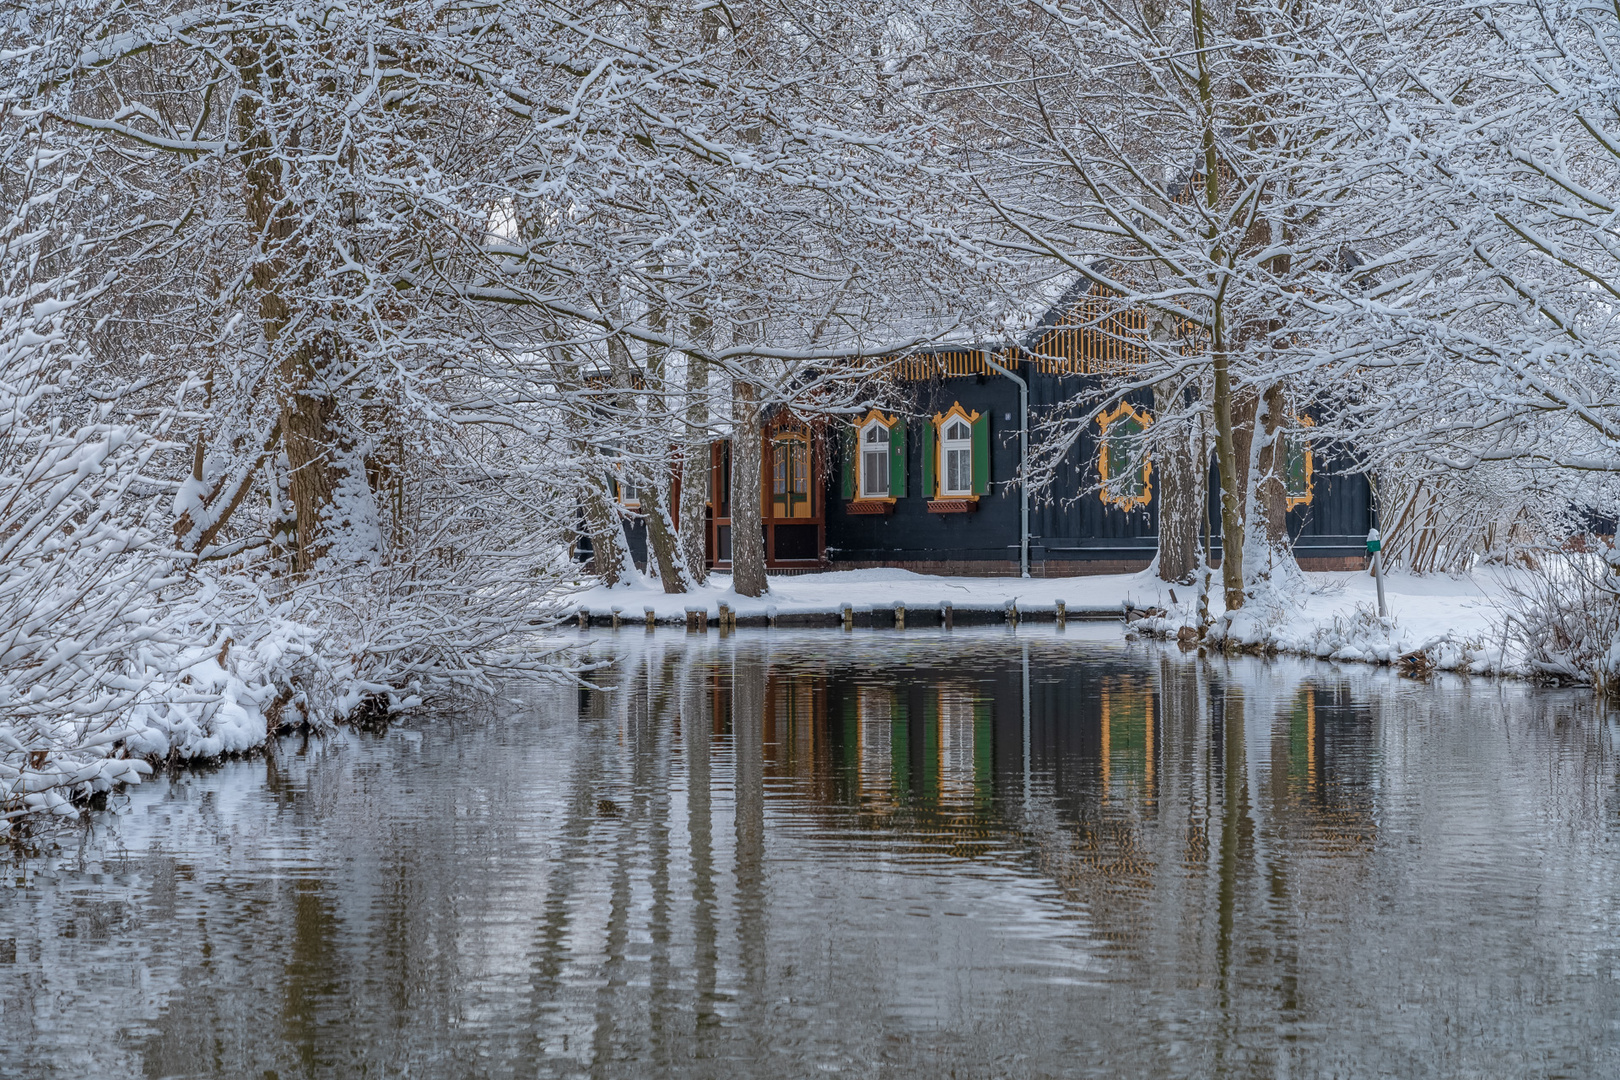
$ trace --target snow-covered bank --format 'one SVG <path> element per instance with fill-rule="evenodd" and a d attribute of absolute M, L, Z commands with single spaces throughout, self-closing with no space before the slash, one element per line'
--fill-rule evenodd
<path fill-rule="evenodd" d="M 740 596 L 732 589 L 729 575 L 713 574 L 707 584 L 685 594 L 665 594 L 657 583 L 643 579 L 609 589 L 599 586 L 577 595 L 572 602 L 598 616 L 620 609 L 624 618 L 640 620 L 649 607 L 660 622 L 683 622 L 687 609 L 702 608 L 713 618 L 724 603 L 740 618 L 840 612 L 843 606 L 885 608 L 901 602 L 909 609 L 936 608 L 949 601 L 954 607 L 1000 607 L 1013 600 L 1022 609 L 1051 609 L 1057 600 L 1063 600 L 1071 614 L 1120 613 L 1126 604 L 1137 608 L 1165 606 L 1169 601 L 1165 584 L 1146 574 L 1027 579 L 930 576 L 897 569 L 867 569 L 771 577 L 769 594 L 758 598 Z M 1192 590 L 1175 587 L 1178 597 Z"/>
<path fill-rule="evenodd" d="M 1376 614 L 1376 584 L 1367 571 L 1299 573 L 1262 590 L 1245 608 L 1226 619 L 1217 577 L 1210 597 L 1213 638 L 1236 645 L 1337 660 L 1388 663 L 1421 651 L 1428 667 L 1478 673 L 1523 673 L 1523 661 L 1503 642 L 1514 572 L 1492 567 L 1461 577 L 1389 573 L 1385 579 L 1389 617 L 1381 621 Z M 926 576 L 893 568 L 772 577 L 768 595 L 754 599 L 735 594 L 728 576 L 715 574 L 707 585 L 686 594 L 665 594 L 655 583 L 642 580 L 610 589 L 599 586 L 577 595 L 573 602 L 599 620 L 617 608 L 625 621 L 639 621 L 650 607 L 660 623 L 681 622 L 689 608 L 702 608 L 714 619 L 723 603 L 740 617 L 840 612 L 845 604 L 882 609 L 901 602 L 909 609 L 936 608 L 947 601 L 956 607 L 1000 607 L 1013 600 L 1021 610 L 1049 610 L 1060 599 L 1072 615 L 1120 613 L 1127 609 L 1164 609 L 1166 615 L 1135 622 L 1131 628 L 1174 636 L 1181 626 L 1197 624 L 1197 589 L 1191 586 L 1168 586 L 1148 573 L 1035 579 Z"/>
<path fill-rule="evenodd" d="M 99 697 L 88 698 L 78 708 L 53 702 L 0 728 L 0 787 L 6 796 L 0 826 L 30 814 L 73 814 L 83 798 L 140 781 L 159 765 L 207 761 L 257 751 L 283 725 L 306 723 L 319 727 L 353 711 L 370 693 L 385 695 L 392 709 L 417 703 L 366 678 L 364 654 L 336 649 L 332 627 L 318 628 L 293 618 L 289 605 L 254 604 L 207 581 L 198 591 L 175 598 L 163 621 L 151 620 L 150 633 L 124 651 L 115 670 L 102 677 Z"/>
<path fill-rule="evenodd" d="M 1376 580 L 1366 571 L 1315 573 L 1294 571 L 1259 586 L 1241 611 L 1226 613 L 1216 580 L 1212 594 L 1209 642 L 1242 648 L 1290 653 L 1332 660 L 1388 664 L 1403 662 L 1418 668 L 1488 674 L 1531 675 L 1507 631 L 1517 574 L 1502 567 L 1485 567 L 1465 576 L 1385 574 L 1386 617 L 1378 617 Z M 1165 615 L 1135 624 L 1134 631 L 1173 637 L 1185 626 L 1197 626 L 1195 603 L 1170 604 Z"/>
<path fill-rule="evenodd" d="M 160 766 L 210 762 L 261 751 L 277 733 L 302 726 L 326 731 L 343 722 L 362 722 L 432 702 L 488 695 L 504 677 L 566 677 L 568 645 L 551 640 L 519 648 L 522 627 L 562 613 L 547 596 L 527 606 L 522 626 L 458 620 L 441 610 L 422 614 L 412 597 L 367 596 L 368 606 L 333 591 L 319 595 L 327 604 L 272 599 L 248 579 L 210 579 L 195 575 L 172 583 L 146 607 L 133 607 L 98 667 L 67 683 L 78 697 L 19 693 L 18 678 L 0 679 L 0 838 L 28 816 L 73 816 L 88 797 L 139 782 Z"/>

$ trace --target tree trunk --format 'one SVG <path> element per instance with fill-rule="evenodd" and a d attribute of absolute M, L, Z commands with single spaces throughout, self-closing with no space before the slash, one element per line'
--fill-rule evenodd
<path fill-rule="evenodd" d="M 1213 409 L 1216 433 L 1216 455 L 1221 486 L 1222 553 L 1221 568 L 1225 601 L 1228 612 L 1240 609 L 1244 603 L 1243 552 L 1244 539 L 1243 500 L 1245 486 L 1240 474 L 1233 419 L 1233 397 L 1230 368 L 1230 355 L 1217 336 L 1213 353 Z"/>
<path fill-rule="evenodd" d="M 1287 546 L 1286 512 L 1287 491 L 1283 472 L 1286 462 L 1278 432 L 1282 427 L 1284 403 L 1281 384 L 1274 384 L 1266 389 L 1263 400 L 1264 419 L 1253 426 L 1264 438 L 1258 458 L 1258 478 L 1256 487 L 1257 511 L 1255 515 L 1263 525 L 1267 542 L 1274 548 L 1283 548 Z"/>
<path fill-rule="evenodd" d="M 1192 581 L 1198 562 L 1198 543 L 1204 504 L 1204 480 L 1195 460 L 1190 433 L 1177 428 L 1157 448 L 1159 488 L 1158 517 L 1158 576 L 1166 582 L 1183 583 Z M 1183 407 L 1178 386 L 1167 381 L 1154 386 L 1154 412 L 1161 420 Z"/>
<path fill-rule="evenodd" d="M 684 594 L 687 590 L 687 575 L 677 535 L 667 514 L 668 494 L 668 468 L 658 468 L 656 476 L 648 480 L 641 488 L 641 510 L 647 523 L 649 548 L 658 568 L 659 577 L 666 594 Z"/>
<path fill-rule="evenodd" d="M 643 468 L 627 461 L 625 467 L 639 476 L 638 491 L 641 511 L 647 526 L 648 558 L 656 565 L 658 577 L 666 594 L 681 594 L 687 592 L 687 579 L 674 531 L 667 515 L 669 469 L 662 459 L 661 447 L 654 446 L 655 461 L 650 467 Z M 633 358 L 624 339 L 616 335 L 608 339 L 607 345 L 615 386 L 619 391 L 615 404 L 621 416 L 629 416 L 634 395 Z M 661 355 L 649 355 L 646 388 L 654 400 L 663 401 L 663 387 Z"/>
<path fill-rule="evenodd" d="M 634 568 L 613 493 L 611 466 L 593 440 L 589 419 L 590 409 L 588 405 L 570 407 L 566 417 L 571 427 L 570 446 L 583 475 L 577 494 L 586 532 L 592 544 L 592 569 L 601 582 L 610 588 L 633 577 Z M 579 360 L 568 345 L 558 344 L 551 347 L 557 381 L 567 396 L 582 395 L 586 385 Z"/>
<path fill-rule="evenodd" d="M 296 575 L 309 572 L 330 548 L 323 527 L 323 515 L 332 502 L 336 479 L 333 474 L 336 449 L 331 423 L 336 403 L 318 386 L 318 373 L 307 349 L 299 349 L 282 364 L 283 401 L 279 420 L 288 467 L 288 491 L 292 521 L 290 552 L 291 569 Z"/>
<path fill-rule="evenodd" d="M 630 556 L 619 514 L 611 499 L 611 482 L 605 475 L 586 483 L 582 495 L 587 527 L 592 543 L 594 572 L 601 581 L 610 588 L 629 579 L 634 564 Z M 589 450 L 581 447 L 583 453 Z"/>
<path fill-rule="evenodd" d="M 707 578 L 706 551 L 707 522 L 706 505 L 710 497 L 710 455 L 708 393 L 708 362 L 696 355 L 688 354 L 686 392 L 686 430 L 682 456 L 679 520 L 680 542 L 687 568 L 694 582 L 702 584 Z"/>
<path fill-rule="evenodd" d="M 335 345 L 282 339 L 295 315 L 285 296 L 293 266 L 296 213 L 286 201 L 282 161 L 259 112 L 265 106 L 257 95 L 243 94 L 236 103 L 236 122 L 243 133 L 244 211 L 259 242 L 251 277 L 257 295 L 261 331 L 271 352 L 280 354 L 278 395 L 280 399 L 278 425 L 287 466 L 286 503 L 281 533 L 286 569 L 297 576 L 310 572 L 331 547 L 327 533 L 333 496 L 343 477 L 337 475 L 339 439 L 333 424 L 337 410 L 325 378 Z M 238 66 L 242 82 L 277 96 L 286 88 L 283 68 L 259 38 L 240 51 Z"/>
<path fill-rule="evenodd" d="M 760 413 L 757 387 L 744 377 L 733 380 L 733 416 L 731 507 L 731 534 L 733 587 L 736 594 L 752 597 L 763 596 L 768 590 L 765 563 L 764 539 L 761 519 L 762 461 Z"/>

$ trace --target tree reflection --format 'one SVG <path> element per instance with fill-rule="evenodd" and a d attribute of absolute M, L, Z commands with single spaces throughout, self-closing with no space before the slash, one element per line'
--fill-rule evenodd
<path fill-rule="evenodd" d="M 158 786 L 86 844 L 84 863 L 0 906 L 1 1073 L 114 1075 L 766 1077 L 860 1070 L 905 1076 L 1066 1074 L 1196 1076 L 1402 1071 L 1606 1073 L 1620 922 L 1611 902 L 1620 874 L 1604 853 L 1620 830 L 1612 731 L 1584 699 L 1454 680 L 1427 687 L 1371 672 L 1292 662 L 1208 658 L 1021 629 L 1015 634 L 627 635 L 593 647 L 617 659 L 590 690 L 536 691 L 536 708 L 517 717 L 423 724 L 413 733 L 348 738 Z M 90 1002 L 128 1034 L 87 1044 L 71 1003 Z"/>

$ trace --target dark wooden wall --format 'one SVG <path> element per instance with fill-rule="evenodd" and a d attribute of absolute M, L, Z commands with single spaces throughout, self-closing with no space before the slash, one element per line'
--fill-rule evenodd
<path fill-rule="evenodd" d="M 1020 530 L 1018 493 L 1009 483 L 1018 470 L 1018 392 L 1012 381 L 998 375 L 976 375 L 902 384 L 908 393 L 906 450 L 907 496 L 896 501 L 892 515 L 849 515 L 840 489 L 842 441 L 830 440 L 835 467 L 827 469 L 827 558 L 834 563 L 884 563 L 987 562 L 1017 561 Z M 966 410 L 989 413 L 991 491 L 979 499 L 977 512 L 966 514 L 938 514 L 927 511 L 928 494 L 923 491 L 920 427 L 924 416 L 945 412 L 958 400 Z"/>
<path fill-rule="evenodd" d="M 835 441 L 826 490 L 828 559 L 835 564 L 886 564 L 1013 563 L 1019 558 L 1019 498 L 1011 482 L 1018 469 L 1018 392 L 1015 383 L 1000 375 L 973 375 L 899 384 L 906 399 L 908 496 L 898 500 L 891 515 L 847 515 L 838 485 L 840 447 Z M 1153 477 L 1155 499 L 1147 507 L 1126 511 L 1102 501 L 1096 491 L 1096 427 L 1089 424 L 1068 452 L 1053 484 L 1031 498 L 1031 566 L 1069 562 L 1110 563 L 1117 569 L 1151 560 L 1156 550 L 1159 477 Z M 967 409 L 991 413 L 992 489 L 974 514 L 930 514 L 922 487 L 919 423 L 959 401 Z M 1372 519 L 1371 492 L 1365 476 L 1348 471 L 1348 457 L 1325 445 L 1314 448 L 1314 496 L 1311 504 L 1289 511 L 1289 530 L 1301 558 L 1352 557 L 1361 554 Z M 1100 389 L 1099 376 L 1040 374 L 1024 363 L 1019 370 L 1029 382 L 1032 450 L 1041 421 L 1076 398 Z M 1210 476 L 1211 548 L 1219 554 L 1219 482 L 1212 463 Z M 1131 395 L 1132 404 L 1152 407 L 1150 392 Z"/>

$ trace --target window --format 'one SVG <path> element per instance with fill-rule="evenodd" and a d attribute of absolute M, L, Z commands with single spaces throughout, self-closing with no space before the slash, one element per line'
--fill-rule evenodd
<path fill-rule="evenodd" d="M 860 430 L 860 496 L 867 498 L 887 498 L 890 493 L 890 434 L 888 426 L 875 419 Z"/>
<path fill-rule="evenodd" d="M 865 415 L 854 418 L 850 426 L 843 429 L 842 492 L 853 513 L 891 513 L 896 501 L 907 496 L 906 461 L 906 422 L 900 415 L 886 415 L 875 408 Z"/>
<path fill-rule="evenodd" d="M 959 416 L 952 416 L 941 429 L 941 454 L 942 472 L 941 495 L 963 497 L 973 495 L 972 456 L 972 434 L 970 425 Z"/>
<path fill-rule="evenodd" d="M 809 449 L 807 441 L 800 435 L 787 435 L 774 440 L 772 446 L 772 490 L 775 516 L 779 518 L 811 517 L 809 471 Z"/>
<path fill-rule="evenodd" d="M 1151 463 L 1147 454 L 1145 433 L 1152 420 L 1147 412 L 1122 401 L 1115 409 L 1096 417 L 1101 428 L 1098 457 L 1101 501 L 1125 511 L 1146 507 L 1151 501 Z"/>
<path fill-rule="evenodd" d="M 974 512 L 978 499 L 990 490 L 989 417 L 978 412 L 968 412 L 958 400 L 944 413 L 935 413 L 924 432 L 923 475 L 924 488 L 930 498 L 929 511 L 933 513 Z"/>

